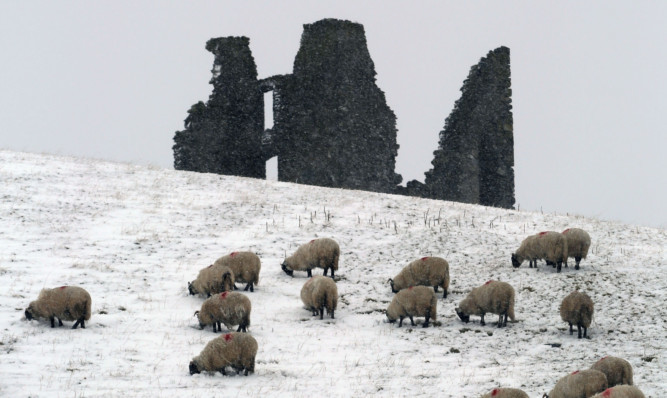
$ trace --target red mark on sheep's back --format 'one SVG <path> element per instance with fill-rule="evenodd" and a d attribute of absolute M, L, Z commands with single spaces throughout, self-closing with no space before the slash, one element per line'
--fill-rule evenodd
<path fill-rule="evenodd" d="M 499 389 L 494 389 L 491 394 L 492 396 L 496 396 L 499 392 Z"/>
<path fill-rule="evenodd" d="M 232 252 L 231 254 L 230 252 L 230 257 L 232 257 L 232 258 L 236 256 L 238 253 L 239 252 Z"/>
<path fill-rule="evenodd" d="M 220 297 L 223 299 L 227 298 L 228 292 L 226 291 L 222 293 L 221 292 Z"/>
<path fill-rule="evenodd" d="M 314 239 L 309 242 L 310 243 L 311 243 L 315 241 L 315 239 Z"/>
<path fill-rule="evenodd" d="M 422 260 L 420 261 L 425 261 L 430 257 L 424 257 L 420 259 Z"/>
<path fill-rule="evenodd" d="M 542 236 L 548 233 L 547 231 L 543 231 L 545 232 L 541 232 L 540 231 L 539 236 Z"/>
<path fill-rule="evenodd" d="M 569 233 L 567 232 L 571 230 L 569 228 L 565 230 L 562 232 L 564 234 Z"/>
<path fill-rule="evenodd" d="M 606 359 L 607 358 L 609 357 L 607 356 L 603 357 L 597 362 L 600 362 Z"/>
<path fill-rule="evenodd" d="M 578 370 L 573 372 L 572 371 L 571 375 L 574 375 L 579 373 L 581 371 Z"/>
<path fill-rule="evenodd" d="M 414 286 L 411 286 L 407 289 L 409 290 L 413 290 Z"/>
<path fill-rule="evenodd" d="M 486 282 L 485 285 L 487 285 L 493 282 L 493 280 L 490 280 Z"/>
<path fill-rule="evenodd" d="M 68 286 L 62 286 L 58 289 L 64 289 Z"/>
<path fill-rule="evenodd" d="M 610 397 L 612 393 L 612 389 L 610 388 L 609 388 L 605 390 L 601 395 L 604 397 Z"/>
<path fill-rule="evenodd" d="M 207 267 L 208 268 L 210 268 L 214 265 L 212 264 Z"/>
<path fill-rule="evenodd" d="M 224 340 L 228 342 L 232 340 L 233 336 L 232 335 L 228 333 L 223 336 Z"/>

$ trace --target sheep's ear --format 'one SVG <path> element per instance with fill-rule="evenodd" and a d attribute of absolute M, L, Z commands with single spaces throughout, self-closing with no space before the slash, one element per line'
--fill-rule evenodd
<path fill-rule="evenodd" d="M 200 312 L 201 311 L 195 311 L 194 314 L 194 316 L 198 316 Z"/>

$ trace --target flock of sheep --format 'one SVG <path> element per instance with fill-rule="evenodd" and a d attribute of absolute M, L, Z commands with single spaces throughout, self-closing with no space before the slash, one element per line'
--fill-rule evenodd
<path fill-rule="evenodd" d="M 253 292 L 258 283 L 261 264 L 259 257 L 251 252 L 234 252 L 220 258 L 199 273 L 196 279 L 188 284 L 189 294 L 209 296 L 195 313 L 201 329 L 211 325 L 214 332 L 222 331 L 221 323 L 230 331 L 209 341 L 199 355 L 193 358 L 189 365 L 190 374 L 219 371 L 224 375 L 227 366 L 246 375 L 254 370 L 258 342 L 246 331 L 250 324 L 251 302 L 247 296 L 236 291 L 236 282 L 247 284 L 243 290 Z M 437 293 L 439 288 L 443 288 L 443 299 L 447 297 L 450 282 L 449 263 L 440 257 L 424 257 L 411 262 L 389 281 L 392 292 L 396 293 L 386 310 L 387 320 L 392 323 L 399 321 L 399 328 L 407 317 L 414 327 L 414 317 L 424 317 L 423 327 L 428 327 L 431 320 L 435 321 L 437 316 Z M 338 243 L 330 238 L 319 238 L 302 245 L 281 263 L 282 270 L 291 277 L 295 271 L 306 272 L 309 278 L 303 286 L 300 295 L 305 308 L 322 319 L 325 311 L 333 319 L 339 296 L 333 273 L 338 270 L 340 251 Z M 632 385 L 632 367 L 622 358 L 604 357 L 587 370 L 577 371 L 560 379 L 545 398 L 586 398 L 590 397 L 621 398 L 643 398 L 641 391 Z M 575 258 L 577 271 L 581 260 L 586 258 L 591 241 L 587 232 L 576 227 L 561 232 L 543 232 L 527 237 L 511 258 L 513 267 L 518 267 L 527 259 L 531 268 L 541 259 L 561 271 L 563 263 L 567 268 L 567 258 Z M 55 319 L 62 327 L 62 320 L 76 321 L 72 328 L 85 327 L 85 322 L 91 318 L 91 296 L 81 287 L 63 286 L 52 289 L 43 289 L 36 301 L 31 302 L 25 312 L 26 319 L 47 318 L 55 328 Z M 498 327 L 506 326 L 508 318 L 515 320 L 514 307 L 515 291 L 509 283 L 498 281 L 489 281 L 473 289 L 455 310 L 460 319 L 467 324 L 471 315 L 480 316 L 480 325 L 485 325 L 484 316 L 488 313 L 499 315 Z M 593 301 L 584 293 L 576 291 L 563 298 L 560 308 L 561 318 L 568 324 L 573 335 L 573 324 L 577 326 L 579 338 L 586 337 L 594 312 Z M 511 388 L 497 388 L 482 397 L 517 398 L 529 397 L 524 391 Z M 323 276 L 312 276 L 313 268 L 323 268 Z M 231 332 L 233 326 L 239 326 L 235 332 Z"/>

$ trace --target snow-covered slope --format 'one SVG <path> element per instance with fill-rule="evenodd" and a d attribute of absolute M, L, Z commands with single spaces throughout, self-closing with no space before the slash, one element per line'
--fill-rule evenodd
<path fill-rule="evenodd" d="M 79 396 L 174 397 L 249 396 L 392 396 L 420 394 L 445 397 L 475 397 L 498 386 L 518 387 L 535 397 L 549 391 L 560 377 L 577 369 L 587 368 L 605 354 L 626 358 L 634 368 L 636 385 L 649 397 L 663 396 L 667 389 L 665 366 L 667 318 L 666 231 L 575 216 L 512 211 L 433 200 L 176 171 L 53 156 L 0 151 L 0 327 L 0 396 L 15 397 Z M 193 315 L 204 299 L 187 295 L 187 282 L 220 256 L 236 250 L 254 250 L 262 260 L 260 282 L 254 293 L 248 293 L 253 305 L 250 331 L 259 343 L 255 373 L 247 377 L 216 374 L 188 375 L 188 363 L 215 335 L 210 328 L 199 330 Z M 437 326 L 426 328 L 385 323 L 384 311 L 393 296 L 386 281 L 412 260 L 429 254 L 448 259 L 452 278 L 448 299 L 439 298 Z M 332 237 L 340 243 L 342 254 L 337 280 L 340 297 L 336 318 L 315 319 L 303 308 L 298 294 L 307 276 L 297 271 L 292 279 L 279 268 L 284 256 L 315 237 Z M 574 226 L 586 229 L 594 240 L 580 271 L 565 267 L 560 275 L 540 262 L 539 270 L 511 267 L 510 256 L 525 236 L 544 230 L 560 231 Z M 51 328 L 47 321 L 26 321 L 22 312 L 42 288 L 77 284 L 87 289 L 93 297 L 93 315 L 85 329 Z M 471 289 L 491 279 L 506 281 L 515 287 L 517 321 L 500 330 L 491 325 L 497 317 L 487 315 L 487 326 L 480 326 L 478 317 L 463 325 L 453 310 Z M 563 297 L 577 288 L 589 294 L 595 302 L 595 316 L 588 340 L 570 336 L 557 310 Z"/>

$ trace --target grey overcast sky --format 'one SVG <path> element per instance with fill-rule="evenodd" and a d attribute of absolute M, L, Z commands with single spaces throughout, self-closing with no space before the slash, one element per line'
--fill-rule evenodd
<path fill-rule="evenodd" d="M 328 17 L 363 23 L 379 86 L 397 117 L 399 151 L 396 171 L 406 180 L 423 180 L 438 144 L 438 134 L 452 109 L 471 66 L 493 49 L 505 44 L 511 51 L 515 152 L 516 198 L 519 209 L 575 214 L 667 228 L 667 121 L 667 1 L 409 1 L 111 1 L 1 1 L 0 11 L 0 149 L 71 155 L 171 167 L 174 131 L 181 130 L 190 105 L 209 98 L 213 55 L 203 48 L 211 37 L 248 36 L 260 78 L 291 71 L 304 25 Z"/>

